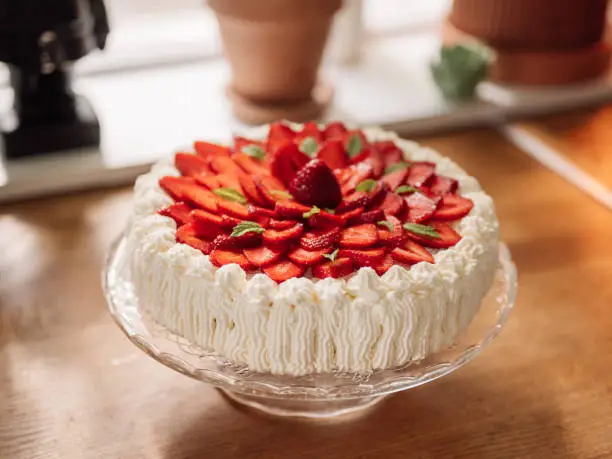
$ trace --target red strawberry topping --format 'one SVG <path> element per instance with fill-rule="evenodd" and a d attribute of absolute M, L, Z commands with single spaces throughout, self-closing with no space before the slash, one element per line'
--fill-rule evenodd
<path fill-rule="evenodd" d="M 296 132 L 283 123 L 272 123 L 266 140 L 235 137 L 232 148 L 200 141 L 194 143 L 196 154 L 176 153 L 175 166 L 181 177 L 168 176 L 160 179 L 158 184 L 176 202 L 159 210 L 159 214 L 172 218 L 177 224 L 176 239 L 209 255 L 211 262 L 217 266 L 236 263 L 247 271 L 260 270 L 277 282 L 304 275 L 306 269 L 311 268 L 313 276 L 319 278 L 347 276 L 360 267 L 371 267 L 381 276 L 395 263 L 408 267 L 422 261 L 434 263 L 434 258 L 425 247 L 444 249 L 457 243 L 462 237 L 446 222 L 457 221 L 469 214 L 475 203 L 459 195 L 458 180 L 435 174 L 435 163 L 425 162 L 406 163 L 402 149 L 393 141 L 369 142 L 361 130 L 349 130 L 341 123 L 331 123 L 323 128 L 311 121 Z"/>
<path fill-rule="evenodd" d="M 176 202 L 163 208 L 158 211 L 159 214 L 165 216 L 172 218 L 177 224 L 179 227 L 187 223 L 191 220 L 190 214 L 192 209 L 187 203 L 183 202 Z"/>
<path fill-rule="evenodd" d="M 457 220 L 467 216 L 473 207 L 473 203 L 471 200 L 455 195 L 447 195 L 442 197 L 441 203 L 433 214 L 433 218 L 436 220 Z"/>
<path fill-rule="evenodd" d="M 259 267 L 266 266 L 275 262 L 284 254 L 285 250 L 284 248 L 274 247 L 261 246 L 259 247 L 249 248 L 244 250 L 243 252 L 249 262 L 254 266 Z"/>
<path fill-rule="evenodd" d="M 345 168 L 348 164 L 348 156 L 341 140 L 332 140 L 325 142 L 317 154 L 317 158 L 323 161 L 332 170 Z"/>
<path fill-rule="evenodd" d="M 378 237 L 376 225 L 369 223 L 343 229 L 340 236 L 339 243 L 341 247 L 354 248 L 366 248 L 374 246 L 378 241 Z"/>
<path fill-rule="evenodd" d="M 354 269 L 352 261 L 348 258 L 339 258 L 335 260 L 322 263 L 313 267 L 312 271 L 314 276 L 321 279 L 328 278 L 342 278 L 352 273 Z"/>
<path fill-rule="evenodd" d="M 305 268 L 295 264 L 289 260 L 282 260 L 274 263 L 263 268 L 263 271 L 273 280 L 278 283 L 281 283 L 289 279 L 297 277 L 300 277 L 304 274 Z"/>
<path fill-rule="evenodd" d="M 310 205 L 315 205 L 322 208 L 335 208 L 343 198 L 337 181 L 330 168 L 323 161 L 316 159 L 310 161 L 303 167 L 298 172 L 289 185 L 289 191 L 299 203 Z"/>
<path fill-rule="evenodd" d="M 404 198 L 407 208 L 407 212 L 406 219 L 408 222 L 419 223 L 427 220 L 433 216 L 437 206 L 437 200 L 428 197 L 421 193 L 416 192 Z"/>

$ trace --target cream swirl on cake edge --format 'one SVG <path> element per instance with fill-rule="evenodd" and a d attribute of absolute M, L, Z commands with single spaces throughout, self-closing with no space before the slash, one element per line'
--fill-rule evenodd
<path fill-rule="evenodd" d="M 295 278 L 278 285 L 263 273 L 247 274 L 237 265 L 213 266 L 206 255 L 186 245 L 175 243 L 176 224 L 172 219 L 156 214 L 158 209 L 173 202 L 158 185 L 158 179 L 166 175 L 180 175 L 169 157 L 153 166 L 151 172 L 138 178 L 135 185 L 133 211 L 127 231 L 127 248 L 131 265 L 131 277 L 140 303 L 156 321 L 207 351 L 215 352 L 254 371 L 297 375 L 334 370 L 360 372 L 393 367 L 417 360 L 446 347 L 468 326 L 492 284 L 498 257 L 498 223 L 491 198 L 482 191 L 477 181 L 453 162 L 434 151 L 377 128 L 365 128 L 364 132 L 369 140 L 393 140 L 404 152 L 408 160 L 437 162 L 436 172 L 459 180 L 461 195 L 472 199 L 474 206 L 471 213 L 454 226 L 463 238 L 453 247 L 433 252 L 437 264 L 419 263 L 409 269 L 396 265 L 380 277 L 371 268 L 362 268 L 346 279 L 325 279 Z M 261 138 L 267 134 L 267 126 L 253 131 L 250 138 Z"/>

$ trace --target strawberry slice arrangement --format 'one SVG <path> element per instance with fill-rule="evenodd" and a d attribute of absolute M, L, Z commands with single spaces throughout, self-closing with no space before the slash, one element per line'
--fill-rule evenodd
<path fill-rule="evenodd" d="M 454 245 L 462 238 L 450 224 L 466 216 L 473 207 L 472 201 L 459 195 L 457 180 L 435 174 L 435 163 L 406 161 L 401 149 L 391 141 L 369 142 L 363 132 L 346 128 L 342 123 L 335 122 L 321 128 L 316 123 L 307 123 L 297 132 L 281 122 L 272 124 L 267 138 L 263 141 L 237 137 L 231 147 L 200 141 L 194 143 L 195 153 L 176 153 L 175 166 L 182 175 L 163 177 L 158 183 L 176 202 L 158 212 L 177 222 L 177 242 L 187 244 L 209 256 L 216 267 L 234 263 L 249 272 L 260 270 L 279 283 L 291 278 L 303 276 L 308 270 L 317 278 L 342 278 L 362 267 L 370 267 L 382 276 L 394 263 L 409 267 L 419 262 L 434 263 L 434 259 L 428 248 L 444 249 Z"/>

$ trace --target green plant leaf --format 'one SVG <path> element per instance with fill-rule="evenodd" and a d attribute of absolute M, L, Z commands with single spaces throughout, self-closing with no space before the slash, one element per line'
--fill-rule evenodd
<path fill-rule="evenodd" d="M 432 226 L 424 225 L 413 223 L 405 223 L 403 227 L 408 231 L 415 234 L 436 239 L 440 239 L 440 235 Z"/>
<path fill-rule="evenodd" d="M 334 261 L 336 260 L 339 250 L 340 249 L 335 249 L 334 251 L 328 254 L 325 254 L 322 256 L 333 262 Z"/>
<path fill-rule="evenodd" d="M 400 162 L 393 164 L 392 165 L 387 167 L 384 172 L 385 175 L 388 174 L 410 167 L 410 163 L 404 161 L 400 161 Z"/>
<path fill-rule="evenodd" d="M 411 186 L 407 185 L 402 185 L 398 187 L 394 192 L 398 194 L 404 194 L 418 192 L 419 190 Z"/>
<path fill-rule="evenodd" d="M 269 192 L 274 196 L 283 199 L 293 199 L 293 197 L 289 192 L 282 190 L 270 190 Z"/>
<path fill-rule="evenodd" d="M 315 138 L 311 136 L 304 138 L 299 147 L 300 150 L 304 153 L 311 157 L 318 151 L 318 146 L 317 142 Z"/>
<path fill-rule="evenodd" d="M 302 215 L 304 219 L 307 219 L 312 216 L 316 214 L 320 213 L 321 209 L 319 207 L 315 206 L 313 206 L 310 210 L 306 212 Z"/>
<path fill-rule="evenodd" d="M 261 160 L 265 158 L 266 154 L 266 152 L 259 146 L 255 144 L 251 144 L 244 146 L 241 151 L 251 157 Z"/>
<path fill-rule="evenodd" d="M 350 158 L 352 158 L 356 156 L 362 151 L 363 147 L 362 140 L 359 134 L 353 134 L 349 139 L 347 147 L 347 152 Z"/>
<path fill-rule="evenodd" d="M 247 202 L 246 198 L 238 191 L 231 188 L 225 188 L 224 187 L 213 190 L 213 193 L 220 197 L 224 199 L 242 204 L 246 204 Z"/>
<path fill-rule="evenodd" d="M 393 224 L 390 222 L 386 220 L 382 220 L 377 222 L 377 225 L 381 226 L 385 226 L 389 231 L 393 231 Z"/>
<path fill-rule="evenodd" d="M 364 192 L 368 192 L 372 191 L 375 186 L 377 182 L 376 180 L 372 179 L 366 179 L 358 184 L 354 190 Z"/>
<path fill-rule="evenodd" d="M 257 223 L 249 221 L 243 221 L 234 227 L 230 237 L 239 237 L 251 232 L 262 233 L 266 230 Z"/>
<path fill-rule="evenodd" d="M 324 208 L 325 211 L 331 214 L 335 214 L 335 210 L 331 208 Z"/>

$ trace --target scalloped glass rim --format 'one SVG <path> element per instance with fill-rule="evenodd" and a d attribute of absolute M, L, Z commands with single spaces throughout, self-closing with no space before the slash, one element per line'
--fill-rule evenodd
<path fill-rule="evenodd" d="M 517 273 L 506 244 L 500 244 L 499 261 L 494 283 L 469 327 L 451 347 L 431 355 L 420 361 L 414 361 L 400 367 L 363 373 L 349 373 L 341 372 L 313 374 L 304 376 L 276 375 L 252 372 L 245 365 L 238 365 L 214 353 L 206 352 L 155 322 L 141 309 L 129 278 L 129 264 L 125 258 L 125 240 L 122 234 L 111 246 L 102 275 L 102 282 L 110 313 L 116 322 L 129 339 L 144 352 L 166 366 L 193 378 L 231 392 L 266 398 L 315 401 L 347 399 L 379 396 L 415 387 L 434 380 L 456 370 L 470 361 L 484 349 L 498 335 L 514 305 L 517 288 Z"/>

